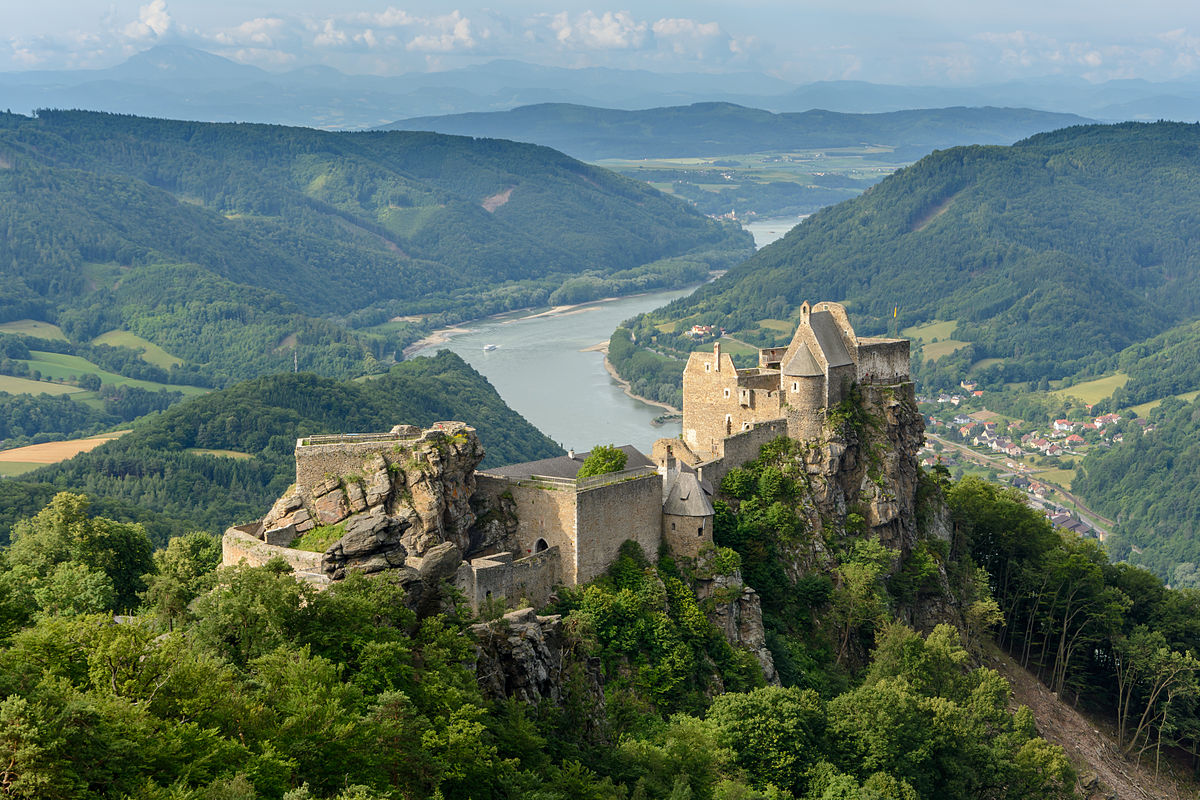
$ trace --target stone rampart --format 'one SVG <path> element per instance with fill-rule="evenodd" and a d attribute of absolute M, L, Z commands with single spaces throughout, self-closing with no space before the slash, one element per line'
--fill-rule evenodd
<path fill-rule="evenodd" d="M 715 492 L 719 490 L 720 482 L 728 471 L 758 457 L 761 447 L 768 442 L 788 434 L 787 420 L 779 419 L 759 423 L 751 429 L 728 437 L 724 443 L 724 456 L 701 464 L 697 468 L 699 477 L 710 482 Z"/>
<path fill-rule="evenodd" d="M 858 359 L 858 381 L 864 384 L 891 384 L 905 382 L 910 379 L 910 342 L 906 339 L 890 339 L 869 338 L 859 340 Z"/>
<path fill-rule="evenodd" d="M 424 431 L 414 426 L 399 426 L 393 432 L 354 434 L 315 435 L 298 439 L 295 447 L 296 483 L 298 487 L 312 488 L 327 480 L 362 474 L 376 455 L 381 455 L 391 463 L 402 454 L 416 450 L 444 435 L 453 434 L 469 427 L 460 422 L 439 422 Z"/>
<path fill-rule="evenodd" d="M 656 557 L 661 540 L 662 512 L 662 476 L 655 471 L 647 472 L 589 488 L 580 488 L 576 494 L 576 513 L 577 549 L 573 583 L 585 583 L 603 573 L 616 558 L 622 543 L 631 539 L 637 542 L 651 559 Z"/>
<path fill-rule="evenodd" d="M 222 539 L 222 566 L 234 566 L 242 562 L 253 567 L 262 566 L 274 558 L 282 558 L 291 566 L 297 577 L 310 583 L 323 586 L 329 584 L 329 579 L 322 573 L 321 566 L 322 553 L 311 552 L 266 543 L 255 536 L 261 524 L 259 522 L 227 529 Z"/>
<path fill-rule="evenodd" d="M 460 565 L 455 577 L 455 585 L 465 596 L 472 609 L 476 611 L 489 600 L 502 600 L 510 605 L 520 603 L 542 606 L 548 603 L 555 586 L 561 583 L 561 553 L 557 547 L 552 547 L 525 558 L 515 559 L 512 553 L 502 553 L 474 559 Z"/>

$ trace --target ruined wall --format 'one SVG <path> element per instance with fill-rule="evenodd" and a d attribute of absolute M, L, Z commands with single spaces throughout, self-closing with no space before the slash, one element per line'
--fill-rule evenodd
<path fill-rule="evenodd" d="M 852 363 L 839 367 L 833 367 L 827 368 L 828 375 L 825 401 L 822 405 L 826 408 L 834 407 L 843 400 L 847 395 L 851 386 L 857 381 L 856 366 Z"/>
<path fill-rule="evenodd" d="M 696 558 L 702 548 L 713 545 L 713 518 L 672 515 L 662 514 L 662 537 L 674 557 Z"/>
<path fill-rule="evenodd" d="M 321 565 L 322 554 L 268 544 L 252 535 L 259 527 L 259 522 L 227 529 L 222 539 L 222 566 L 234 566 L 241 563 L 254 567 L 262 566 L 274 558 L 282 558 L 287 562 L 301 579 L 319 585 L 328 584 L 328 579 L 322 574 Z"/>
<path fill-rule="evenodd" d="M 440 424 L 447 432 L 467 427 L 460 423 L 437 423 L 433 429 L 422 431 L 412 426 L 399 426 L 405 432 L 326 435 L 316 435 L 299 439 L 295 447 L 296 483 L 298 487 L 312 487 L 330 478 L 340 479 L 344 476 L 362 474 L 367 463 L 378 453 L 394 461 L 403 451 L 411 451 L 434 439 L 443 430 L 435 427 Z"/>
<path fill-rule="evenodd" d="M 643 476 L 581 490 L 576 494 L 578 547 L 574 583 L 587 582 L 602 574 L 616 558 L 621 544 L 628 539 L 636 541 L 651 559 L 655 558 L 661 541 L 662 502 L 662 475 L 652 472 Z"/>
<path fill-rule="evenodd" d="M 910 378 L 910 344 L 908 339 L 882 339 L 871 338 L 860 340 L 858 355 L 858 379 L 860 383 L 893 384 L 907 382 Z"/>
<path fill-rule="evenodd" d="M 724 455 L 700 465 L 697 469 L 699 477 L 710 482 L 715 490 L 719 489 L 721 480 L 728 471 L 758 457 L 761 446 L 774 439 L 788 434 L 787 420 L 780 419 L 758 424 L 750 430 L 732 436 L 724 442 Z"/>

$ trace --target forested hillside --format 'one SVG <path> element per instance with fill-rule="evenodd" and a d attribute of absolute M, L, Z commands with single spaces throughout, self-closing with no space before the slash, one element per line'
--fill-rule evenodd
<path fill-rule="evenodd" d="M 925 108 L 877 114 L 852 114 L 818 110 L 778 113 L 726 103 L 707 103 L 630 111 L 548 102 L 503 111 L 409 118 L 381 127 L 386 130 L 424 130 L 463 135 L 496 137 L 543 144 L 584 159 L 667 157 L 710 157 L 741 153 L 858 146 L 865 142 L 895 146 L 894 155 L 901 163 L 939 148 L 969 143 L 1007 144 L 1034 133 L 1086 122 L 1081 116 L 1023 109 L 999 108 Z"/>
<path fill-rule="evenodd" d="M 156 526 L 156 544 L 165 545 L 165 534 L 197 529 L 221 532 L 226 526 L 259 517 L 295 478 L 293 452 L 297 437 L 318 433 L 386 431 L 398 423 L 425 425 L 441 420 L 461 420 L 476 427 L 486 450 L 485 464 L 491 466 L 558 455 L 562 449 L 504 404 L 490 384 L 457 356 L 445 350 L 437 356 L 402 362 L 380 377 L 364 382 L 342 382 L 309 374 L 284 374 L 256 379 L 173 406 L 164 413 L 144 418 L 129 434 L 98 449 L 25 476 L 19 485 L 44 502 L 47 490 L 30 486 L 45 484 L 143 508 L 175 521 L 175 527 Z M 10 508 L 0 518 L 0 542 L 6 538 L 9 524 L 28 504 L 13 497 Z M 4 482 L 14 495 L 14 482 Z"/>
<path fill-rule="evenodd" d="M 726 265 L 749 249 L 748 238 L 643 185 L 540 147 L 416 133 L 331 133 L 275 126 L 192 123 L 83 112 L 42 111 L 34 118 L 0 115 L 0 267 L 0 322 L 28 318 L 55 322 L 77 343 L 116 328 L 132 331 L 190 363 L 205 365 L 222 381 L 249 377 L 293 366 L 344 376 L 371 371 L 376 353 L 334 322 L 351 314 L 361 324 L 373 324 L 399 314 L 475 314 L 540 303 L 567 278 L 584 274 L 603 277 L 686 255 L 694 263 Z M 626 291 L 682 279 L 678 262 L 669 260 L 660 270 L 628 277 Z"/>
<path fill-rule="evenodd" d="M 802 300 L 831 299 L 847 304 L 861 333 L 884 333 L 897 309 L 898 328 L 934 320 L 953 320 L 952 340 L 961 346 L 945 362 L 960 377 L 985 358 L 976 373 L 986 383 L 1037 380 L 1114 367 L 1117 352 L 1200 314 L 1200 242 L 1190 235 L 1200 221 L 1200 127 L 1159 123 L 1076 127 L 1038 135 L 1009 147 L 967 147 L 937 152 L 884 180 L 860 197 L 822 211 L 715 282 L 648 319 L 636 331 L 639 343 L 654 341 L 656 350 L 683 353 L 693 345 L 678 333 L 695 322 L 716 323 L 755 345 L 785 339 L 789 325 L 771 325 L 771 319 L 787 319 Z"/>

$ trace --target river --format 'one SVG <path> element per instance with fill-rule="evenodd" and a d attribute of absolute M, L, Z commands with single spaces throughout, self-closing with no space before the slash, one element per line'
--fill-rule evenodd
<path fill-rule="evenodd" d="M 603 353 L 586 349 L 607 341 L 620 322 L 693 292 L 694 287 L 586 304 L 559 313 L 526 311 L 462 324 L 462 332 L 450 332 L 448 341 L 418 350 L 412 355 L 431 355 L 444 348 L 454 351 L 490 381 L 507 404 L 562 446 L 584 452 L 596 444 L 631 444 L 648 454 L 656 438 L 678 436 L 681 428 L 678 420 L 655 426 L 651 421 L 667 411 L 629 397 L 605 369 Z M 748 225 L 759 247 L 788 231 L 787 221 L 766 220 Z"/>

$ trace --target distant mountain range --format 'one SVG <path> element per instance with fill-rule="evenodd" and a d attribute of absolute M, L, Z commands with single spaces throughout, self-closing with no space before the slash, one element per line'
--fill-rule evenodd
<path fill-rule="evenodd" d="M 933 150 L 965 144 L 1009 144 L 1038 132 L 1091 122 L 1084 117 L 1018 108 L 950 108 L 910 110 L 871 114 L 852 114 L 817 110 L 778 114 L 728 103 L 709 103 L 634 111 L 595 108 L 569 104 L 542 104 L 498 112 L 483 112 L 407 119 L 381 127 L 387 130 L 431 131 L 442 133 L 527 141 L 548 146 L 582 159 L 670 157 L 684 155 L 700 157 L 814 148 L 832 148 L 879 144 L 891 145 L 897 163 L 908 163 Z"/>
<path fill-rule="evenodd" d="M 364 129 L 411 117 L 502 110 L 543 103 L 564 103 L 622 109 L 686 105 L 699 102 L 729 102 L 783 113 L 819 109 L 850 113 L 874 113 L 906 109 L 963 106 L 1023 107 L 1111 120 L 1168 118 L 1184 121 L 1200 120 L 1200 83 L 1154 83 L 1132 79 L 1095 84 L 1076 79 L 1051 78 L 969 87 L 903 87 L 852 81 L 831 81 L 797 85 L 759 73 L 668 73 L 600 68 L 568 69 L 504 60 L 453 70 L 385 77 L 344 74 L 329 67 L 309 66 L 277 74 L 184 46 L 157 46 L 108 69 L 0 73 L 0 107 L 26 113 L 38 108 L 73 108 L 206 121 L 250 121 L 328 128 Z"/>

